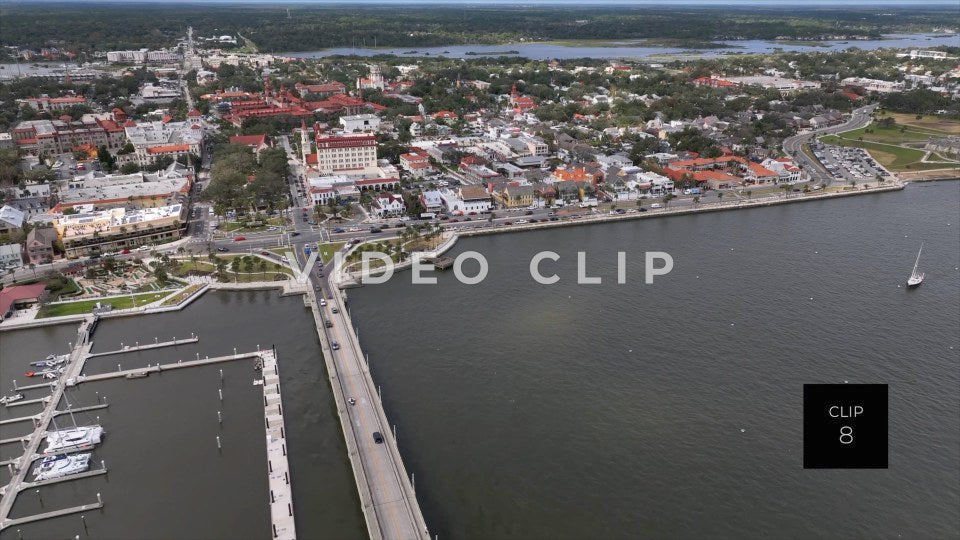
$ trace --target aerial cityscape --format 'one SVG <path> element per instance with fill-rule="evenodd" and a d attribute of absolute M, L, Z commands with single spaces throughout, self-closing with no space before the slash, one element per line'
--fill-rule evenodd
<path fill-rule="evenodd" d="M 960 538 L 960 9 L 954 2 L 498 2 L 115 1 L 0 1 L 0 540 L 115 538 L 253 539 L 928 538 Z"/>

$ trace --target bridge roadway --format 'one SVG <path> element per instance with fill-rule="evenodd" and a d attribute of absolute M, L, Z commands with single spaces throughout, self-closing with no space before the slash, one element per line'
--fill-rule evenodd
<path fill-rule="evenodd" d="M 339 290 L 326 280 L 321 280 L 314 271 L 310 276 L 305 276 L 313 286 L 307 290 L 327 364 L 330 377 L 365 518 L 371 539 L 416 539 L 429 540 L 429 533 L 416 499 L 412 484 L 406 473 L 391 427 L 388 422 Z M 324 293 L 325 288 L 327 306 L 320 306 L 318 296 Z M 381 433 L 382 443 L 375 442 L 373 432 Z M 302 265 L 304 256 L 301 247 L 296 256 Z M 326 328 L 323 321 L 328 319 L 333 322 L 333 328 Z M 335 272 L 326 269 L 327 279 Z M 340 345 L 335 351 L 332 347 L 334 341 Z M 347 403 L 350 398 L 355 400 L 354 406 Z M 331 312 L 337 306 L 339 313 Z"/>

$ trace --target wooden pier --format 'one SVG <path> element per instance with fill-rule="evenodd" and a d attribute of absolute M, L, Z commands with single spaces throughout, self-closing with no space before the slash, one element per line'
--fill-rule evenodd
<path fill-rule="evenodd" d="M 175 363 L 161 364 L 150 366 L 100 374 L 88 375 L 80 375 L 75 378 L 75 383 L 91 382 L 123 377 L 127 377 L 130 375 L 148 375 L 152 373 L 158 373 L 171 370 L 225 362 L 259 357 L 261 352 L 249 352 L 210 358 L 210 357 L 197 360 L 179 361 Z"/>
<path fill-rule="evenodd" d="M 199 341 L 199 337 L 191 336 L 190 338 L 180 339 L 173 338 L 173 340 L 140 345 L 138 341 L 134 346 L 125 346 L 121 343 L 121 349 L 90 354 L 87 358 L 94 358 L 114 355 L 161 348 L 177 346 L 179 345 L 195 343 Z"/>
<path fill-rule="evenodd" d="M 98 500 L 98 502 L 64 509 L 47 512 L 15 519 L 8 519 L 0 523 L 0 530 L 14 526 L 62 516 L 74 514 L 86 511 L 99 509 L 103 507 L 103 502 Z"/>

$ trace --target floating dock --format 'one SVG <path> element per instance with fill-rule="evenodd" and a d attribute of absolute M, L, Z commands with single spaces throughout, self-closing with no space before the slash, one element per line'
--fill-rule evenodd
<path fill-rule="evenodd" d="M 294 540 L 296 536 L 289 464 L 286 446 L 282 399 L 276 356 L 273 350 L 261 352 L 263 379 L 262 383 L 268 466 L 268 482 L 270 494 L 270 506 L 273 538 L 281 540 Z"/>
<path fill-rule="evenodd" d="M 124 346 L 121 342 L 121 349 L 90 354 L 87 358 L 94 358 L 134 352 L 146 350 L 162 348 L 195 343 L 199 341 L 199 337 L 191 336 L 190 338 L 180 339 L 175 338 L 169 341 L 152 343 L 141 345 L 137 342 L 132 346 Z"/>

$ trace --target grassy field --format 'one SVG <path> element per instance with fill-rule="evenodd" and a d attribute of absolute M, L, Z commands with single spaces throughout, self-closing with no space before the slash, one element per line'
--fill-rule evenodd
<path fill-rule="evenodd" d="M 203 286 L 202 284 L 194 284 L 185 288 L 179 292 L 165 299 L 161 304 L 161 306 L 174 306 L 179 304 L 188 298 Z"/>
<path fill-rule="evenodd" d="M 104 300 L 93 299 L 67 303 L 46 305 L 41 308 L 38 313 L 37 318 L 43 318 L 68 315 L 81 314 L 89 314 L 99 301 L 102 304 L 111 304 L 114 310 L 126 309 L 133 307 L 139 307 L 162 298 L 169 294 L 169 290 L 164 292 L 139 294 L 112 298 Z"/>
<path fill-rule="evenodd" d="M 275 281 L 279 277 L 285 278 L 292 275 L 292 270 L 284 266 L 277 270 L 273 263 L 268 263 L 264 272 L 260 272 L 257 266 L 252 271 L 248 273 L 244 271 L 241 263 L 241 271 L 237 273 L 231 272 L 229 262 L 224 273 L 225 281 L 241 283 L 263 281 Z M 192 272 L 207 275 L 216 273 L 216 266 L 208 260 L 198 260 L 195 262 L 188 260 L 183 260 L 180 265 L 173 274 L 179 277 L 185 276 Z"/>
<path fill-rule="evenodd" d="M 857 139 L 861 137 L 866 141 L 879 142 L 893 144 L 900 144 L 910 142 L 922 142 L 926 141 L 930 138 L 930 134 L 926 132 L 916 131 L 908 127 L 906 131 L 901 132 L 900 127 L 888 128 L 883 128 L 875 125 L 871 125 L 860 129 L 840 133 L 842 137 L 849 139 Z"/>
<path fill-rule="evenodd" d="M 325 243 L 320 245 L 320 255 L 322 259 L 325 264 L 330 262 L 333 258 L 335 254 L 342 249 L 345 243 L 343 242 L 334 242 L 330 243 Z"/>
<path fill-rule="evenodd" d="M 894 171 L 925 170 L 951 168 L 951 163 L 925 163 L 921 161 L 926 153 L 922 148 L 923 144 L 932 138 L 960 132 L 960 122 L 932 116 L 925 116 L 918 120 L 915 115 L 894 113 L 879 116 L 880 119 L 892 117 L 897 121 L 894 127 L 880 127 L 875 123 L 863 128 L 821 138 L 823 143 L 864 148 L 883 166 Z M 943 160 L 940 156 L 931 155 L 927 160 Z"/>
<path fill-rule="evenodd" d="M 894 118 L 897 124 L 903 125 L 909 128 L 931 132 L 935 134 L 945 134 L 960 135 L 960 121 L 956 120 L 948 119 L 937 116 L 924 116 L 917 121 L 916 115 L 901 113 L 889 113 L 879 118 L 890 117 Z"/>

